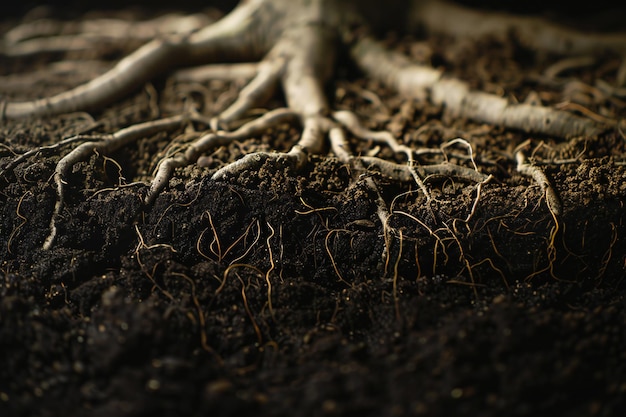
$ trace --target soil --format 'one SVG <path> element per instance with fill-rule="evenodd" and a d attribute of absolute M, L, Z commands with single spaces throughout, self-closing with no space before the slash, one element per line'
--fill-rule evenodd
<path fill-rule="evenodd" d="M 73 145 L 41 152 L 17 165 L 0 180 L 0 416 L 197 416 L 204 415 L 307 416 L 311 415 L 614 416 L 626 408 L 626 238 L 626 145 L 618 128 L 594 138 L 558 140 L 447 117 L 441 108 L 408 100 L 363 77 L 349 62 L 340 61 L 329 94 L 333 108 L 354 110 L 371 129 L 388 129 L 411 146 L 436 148 L 458 136 L 471 142 L 478 168 L 495 179 L 482 186 L 444 177 L 426 181 L 434 198 L 429 203 L 415 185 L 396 183 L 370 172 L 391 212 L 391 233 L 383 233 L 372 192 L 333 157 L 315 156 L 302 172 L 273 163 L 224 182 L 209 181 L 210 174 L 224 164 L 256 150 L 286 150 L 297 141 L 299 126 L 284 126 L 216 151 L 196 166 L 180 169 L 151 208 L 141 206 L 150 176 L 160 158 L 190 138 L 181 131 L 144 138 L 111 155 L 96 155 L 74 167 L 65 189 L 65 206 L 57 222 L 57 239 L 51 250 L 42 249 L 57 196 L 51 177 L 58 161 Z M 10 121 L 0 125 L 0 168 L 19 154 L 77 133 L 107 133 L 156 116 L 179 113 L 189 100 L 204 101 L 208 113 L 226 107 L 241 87 L 240 83 L 212 82 L 201 85 L 175 82 L 165 77 L 90 115 L 79 113 L 41 120 Z M 388 46 L 443 68 L 480 89 L 522 101 L 535 91 L 547 106 L 568 101 L 561 84 L 541 83 L 539 75 L 562 58 L 526 50 L 513 39 L 503 44 L 487 39 L 474 43 L 438 36 L 423 38 L 389 33 Z M 107 44 L 85 51 L 0 59 L 2 98 L 25 99 L 56 93 L 92 77 L 138 46 L 130 42 Z M 516 172 L 512 150 L 528 138 L 541 165 L 564 203 L 560 217 L 551 213 L 537 184 Z M 596 78 L 612 82 L 621 59 L 607 54 L 588 66 L 572 68 L 559 78 L 593 84 Z M 7 76 L 44 69 L 55 60 L 86 59 L 95 64 L 72 67 L 69 75 L 22 76 L 28 87 Z M 593 112 L 625 117 L 624 99 L 588 103 Z M 106 17 L 145 17 L 156 11 L 141 9 L 105 11 Z M 472 166 L 462 145 L 447 149 L 450 162 Z M 369 153 L 375 145 L 351 139 L 354 152 Z M 423 159 L 423 163 L 442 162 L 441 153 Z M 383 147 L 376 155 L 393 160 L 391 152 Z M 267 107 L 280 106 L 283 98 L 277 95 Z M 2 23 L 3 32 L 17 23 L 15 19 Z"/>

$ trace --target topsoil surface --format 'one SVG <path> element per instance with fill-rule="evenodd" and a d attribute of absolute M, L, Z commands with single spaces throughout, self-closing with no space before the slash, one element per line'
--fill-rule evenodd
<path fill-rule="evenodd" d="M 482 186 L 445 177 L 426 181 L 434 199 L 429 203 L 415 185 L 396 183 L 370 172 L 392 214 L 389 224 L 396 232 L 384 236 L 371 191 L 334 158 L 319 155 L 301 172 L 273 163 L 222 182 L 208 180 L 215 169 L 254 150 L 288 150 L 298 137 L 299 126 L 285 126 L 215 151 L 198 165 L 179 170 L 152 207 L 141 206 L 150 176 L 160 158 L 174 151 L 194 133 L 181 131 L 144 138 L 111 155 L 96 155 L 75 165 L 68 179 L 56 241 L 51 250 L 42 250 L 57 197 L 52 177 L 57 162 L 73 145 L 37 153 L 0 178 L 0 416 L 297 415 L 618 416 L 626 407 L 626 312 L 624 275 L 626 266 L 626 148 L 618 128 L 594 138 L 558 140 L 447 117 L 441 108 L 405 99 L 362 76 L 349 62 L 340 61 L 328 94 L 334 108 L 354 110 L 370 129 L 387 129 L 412 146 L 435 148 L 459 136 L 471 142 L 479 170 L 494 175 L 494 180 Z M 432 62 L 480 89 L 521 101 L 536 94 L 546 106 L 569 101 L 566 81 L 613 81 L 621 62 L 616 56 L 603 56 L 592 64 L 565 71 L 551 84 L 539 76 L 563 58 L 525 49 L 515 42 L 467 42 L 442 36 L 410 37 L 389 33 L 385 42 L 415 59 Z M 19 154 L 77 133 L 109 133 L 131 124 L 182 111 L 189 99 L 204 103 L 209 114 L 231 103 L 242 83 L 214 81 L 202 85 L 171 81 L 165 76 L 90 115 L 79 113 L 41 120 L 11 121 L 0 125 L 0 168 Z M 132 42 L 118 42 L 70 53 L 48 53 L 18 58 L 0 57 L 2 98 L 24 99 L 53 94 L 89 79 L 138 46 Z M 535 162 L 560 162 L 541 165 L 563 201 L 563 215 L 553 217 L 537 184 L 516 172 L 512 150 L 529 138 Z M 624 97 L 596 101 L 590 94 L 585 106 L 595 112 L 624 117 Z M 87 59 L 60 76 L 45 71 L 36 77 L 23 74 L 48 68 L 51 61 Z M 353 151 L 394 159 L 390 150 L 352 138 Z M 446 148 L 450 162 L 471 166 L 464 146 Z M 134 18 L 151 16 L 152 10 L 107 11 L 104 16 Z M 442 154 L 431 154 L 423 162 L 441 162 Z M 281 106 L 283 98 L 278 94 L 267 107 Z M 3 32 L 18 23 L 16 19 L 2 23 Z M 104 15 L 93 12 L 74 19 Z"/>

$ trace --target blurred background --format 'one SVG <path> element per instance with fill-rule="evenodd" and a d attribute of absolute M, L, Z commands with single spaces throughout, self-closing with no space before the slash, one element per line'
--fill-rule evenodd
<path fill-rule="evenodd" d="M 502 10 L 515 13 L 530 14 L 542 14 L 552 19 L 579 26 L 584 29 L 603 30 L 626 29 L 626 1 L 602 0 L 585 1 L 541 0 L 456 0 L 457 2 L 472 6 L 493 10 Z M 0 8 L 1 13 L 4 17 L 21 15 L 37 6 L 48 5 L 66 14 L 70 18 L 73 13 L 78 15 L 88 10 L 98 9 L 102 10 L 124 8 L 136 6 L 164 10 L 182 10 L 197 11 L 210 6 L 215 6 L 224 10 L 231 10 L 239 0 L 107 0 L 99 2 L 79 0 L 53 0 L 47 1 L 23 0 L 21 1 L 5 1 Z"/>

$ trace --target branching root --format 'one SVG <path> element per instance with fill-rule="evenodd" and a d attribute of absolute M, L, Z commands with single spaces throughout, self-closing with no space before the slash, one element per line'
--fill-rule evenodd
<path fill-rule="evenodd" d="M 151 205 L 168 184 L 176 169 L 196 163 L 202 155 L 219 147 L 260 135 L 272 127 L 288 123 L 301 128 L 300 138 L 286 152 L 255 152 L 225 165 L 212 174 L 212 180 L 219 181 L 235 178 L 245 171 L 257 171 L 265 164 L 279 161 L 297 170 L 305 166 L 312 154 L 324 154 L 327 149 L 353 173 L 352 184 L 361 180 L 372 194 L 385 238 L 387 255 L 394 231 L 389 225 L 390 212 L 372 175 L 375 171 L 391 181 L 414 183 L 430 203 L 432 197 L 424 181 L 433 177 L 453 178 L 478 184 L 477 198 L 467 219 L 471 218 L 480 197 L 481 186 L 491 178 L 479 171 L 470 143 L 463 139 L 453 139 L 436 152 L 443 154 L 443 163 L 420 164 L 420 156 L 433 150 L 414 149 L 385 131 L 373 131 L 364 127 L 351 111 L 333 111 L 327 102 L 326 91 L 341 42 L 349 50 L 352 58 L 365 75 L 381 82 L 413 100 L 426 100 L 442 108 L 450 115 L 535 134 L 566 138 L 595 136 L 620 124 L 610 118 L 597 115 L 574 103 L 560 109 L 535 103 L 514 103 L 501 96 L 472 90 L 467 82 L 449 76 L 443 70 L 411 62 L 407 56 L 387 48 L 360 29 L 368 24 L 355 1 L 334 2 L 267 0 L 244 1 L 220 20 L 210 23 L 204 18 L 172 16 L 131 26 L 119 21 L 89 21 L 72 29 L 72 45 L 67 39 L 67 25 L 52 21 L 26 22 L 6 34 L 0 53 L 8 57 L 60 49 L 66 51 L 87 46 L 95 39 L 112 38 L 124 33 L 151 40 L 116 64 L 112 69 L 84 84 L 50 97 L 21 102 L 0 102 L 0 123 L 22 118 L 47 117 L 80 110 L 98 109 L 167 71 L 175 70 L 172 80 L 200 82 L 207 79 L 248 80 L 234 102 L 217 114 L 202 115 L 195 111 L 136 124 L 108 135 L 76 136 L 16 157 L 0 174 L 5 174 L 27 158 L 48 150 L 83 141 L 58 162 L 54 174 L 57 198 L 43 248 L 52 248 L 57 232 L 56 224 L 64 203 L 64 191 L 70 167 L 96 153 L 103 155 L 117 150 L 136 140 L 164 131 L 171 132 L 189 125 L 206 128 L 191 143 L 162 159 L 158 165 L 144 200 L 147 206 Z M 446 1 L 414 1 L 413 11 L 406 16 L 392 16 L 394 28 L 402 17 L 433 32 L 442 32 L 459 36 L 508 36 L 513 32 L 526 45 L 561 53 L 570 52 L 591 55 L 598 49 L 624 53 L 626 49 L 623 34 L 590 36 L 526 18 L 474 12 Z M 543 171 L 528 161 L 521 146 L 515 153 L 518 172 L 533 178 L 544 191 L 550 212 L 557 217 L 562 211 L 560 199 Z M 369 155 L 354 155 L 348 139 L 365 140 L 387 147 L 398 156 L 394 162 Z M 453 143 L 468 147 L 471 168 L 447 162 L 445 148 Z M 266 104 L 279 88 L 284 93 L 285 105 L 241 124 L 256 109 Z M 550 70 L 553 77 L 569 65 L 586 65 L 592 57 L 581 61 L 565 61 Z M 186 70 L 179 67 L 200 64 L 204 65 Z M 219 248 L 215 254 L 221 260 L 225 253 Z M 437 242 L 445 252 L 445 243 L 440 238 Z M 613 95 L 622 86 L 610 87 Z M 271 294 L 267 296 L 271 311 Z"/>

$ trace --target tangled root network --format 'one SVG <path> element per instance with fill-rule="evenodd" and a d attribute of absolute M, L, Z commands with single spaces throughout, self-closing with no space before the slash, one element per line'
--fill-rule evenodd
<path fill-rule="evenodd" d="M 73 165 L 96 152 L 107 154 L 141 138 L 191 125 L 201 134 L 178 152 L 163 158 L 159 163 L 144 199 L 146 205 L 151 204 L 165 188 L 177 169 L 197 162 L 200 157 L 221 146 L 260 134 L 277 125 L 290 124 L 300 129 L 300 138 L 287 152 L 254 152 L 211 173 L 213 180 L 222 180 L 279 160 L 298 170 L 307 164 L 312 154 L 330 153 L 349 168 L 354 181 L 362 181 L 379 196 L 373 177 L 359 175 L 367 171 L 376 171 L 393 180 L 414 182 L 427 195 L 423 180 L 430 175 L 450 176 L 481 185 L 489 179 L 474 162 L 466 167 L 445 162 L 437 164 L 420 164 L 420 150 L 407 146 L 389 132 L 367 130 L 355 114 L 347 110 L 336 111 L 330 107 L 326 96 L 339 54 L 346 54 L 363 73 L 412 100 L 428 100 L 444 109 L 447 114 L 529 133 L 564 138 L 597 135 L 620 124 L 609 118 L 594 118 L 534 102 L 514 102 L 502 96 L 474 90 L 466 83 L 437 68 L 415 63 L 401 53 L 387 48 L 373 35 L 387 30 L 441 33 L 468 38 L 517 36 L 519 42 L 530 49 L 571 55 L 594 54 L 600 51 L 626 52 L 626 37 L 614 34 L 589 35 L 533 18 L 475 11 L 444 1 L 244 0 L 227 15 L 211 23 L 192 15 L 137 24 L 136 31 L 146 29 L 151 40 L 120 61 L 110 70 L 84 84 L 53 96 L 24 102 L 1 102 L 0 107 L 1 124 L 13 119 L 45 117 L 78 111 L 98 109 L 125 95 L 163 73 L 176 70 L 176 77 L 194 79 L 249 80 L 232 104 L 216 114 L 204 114 L 202 109 L 190 106 L 184 113 L 142 122 L 106 135 L 68 138 L 58 143 L 81 143 L 59 161 L 54 176 L 58 198 L 44 247 L 50 248 L 56 236 L 55 222 L 63 205 L 63 190 L 68 172 Z M 561 210 L 559 199 L 540 169 L 530 164 L 521 147 L 515 155 L 519 172 L 533 178 L 544 189 L 547 203 L 556 216 Z M 45 50 L 45 45 L 22 35 L 30 29 L 26 24 L 6 34 L 2 53 L 9 56 L 30 53 L 35 45 Z M 371 155 L 355 155 L 349 145 L 349 138 L 369 141 L 401 155 L 401 159 L 390 161 Z M 285 106 L 259 113 L 253 112 L 273 97 L 278 88 L 282 89 Z M 379 197 L 378 214 L 384 229 L 388 215 L 384 202 Z M 19 156 L 2 170 L 4 174 L 34 152 Z M 149 24 L 160 27 L 158 33 L 147 31 Z M 455 139 L 468 147 L 471 161 L 471 145 L 462 139 Z M 79 31 L 70 46 L 81 40 Z"/>

